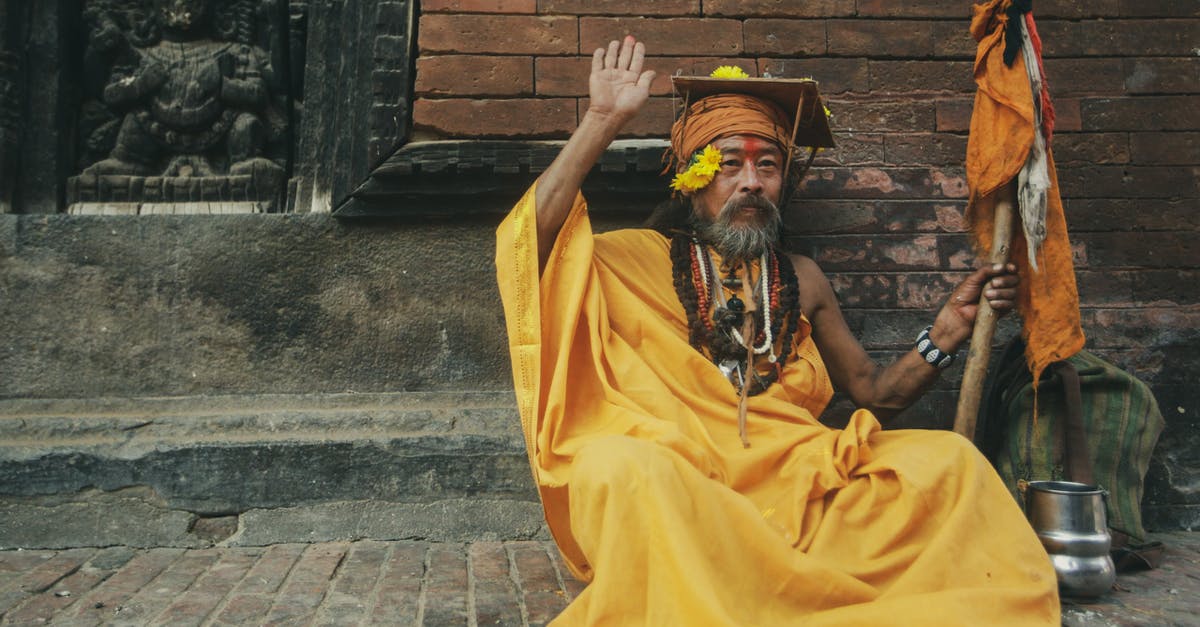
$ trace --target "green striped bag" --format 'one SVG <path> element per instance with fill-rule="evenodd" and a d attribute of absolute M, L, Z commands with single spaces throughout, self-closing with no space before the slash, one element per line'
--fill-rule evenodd
<path fill-rule="evenodd" d="M 1068 363 L 1077 372 L 1082 429 L 1072 438 L 1068 415 L 1070 408 L 1071 368 L 1049 367 L 1042 376 L 1037 395 L 1037 417 L 1034 421 L 1034 394 L 1031 375 L 1025 364 L 1023 344 L 1018 337 L 1006 348 L 994 372 L 976 439 L 1018 501 L 1024 505 L 1019 489 L 1023 482 L 1042 480 L 1067 480 L 1094 484 L 1107 491 L 1108 522 L 1116 549 L 1127 545 L 1135 550 L 1146 541 L 1141 512 L 1143 481 L 1156 443 L 1165 421 L 1147 384 L 1085 350 L 1059 364 Z"/>

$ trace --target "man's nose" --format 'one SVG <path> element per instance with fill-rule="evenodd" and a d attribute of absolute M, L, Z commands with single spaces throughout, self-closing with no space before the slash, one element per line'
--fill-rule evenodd
<path fill-rule="evenodd" d="M 763 191 L 763 184 L 756 167 L 754 163 L 745 163 L 740 174 L 739 191 L 748 194 L 761 194 Z"/>

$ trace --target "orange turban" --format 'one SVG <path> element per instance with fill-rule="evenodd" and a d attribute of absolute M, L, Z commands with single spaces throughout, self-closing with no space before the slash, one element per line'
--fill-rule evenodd
<path fill-rule="evenodd" d="M 726 93 L 703 97 L 690 104 L 674 123 L 671 132 L 672 167 L 689 163 L 694 153 L 720 137 L 728 135 L 752 135 L 773 141 L 786 153 L 791 145 L 792 127 L 791 116 L 773 102 L 743 94 Z"/>

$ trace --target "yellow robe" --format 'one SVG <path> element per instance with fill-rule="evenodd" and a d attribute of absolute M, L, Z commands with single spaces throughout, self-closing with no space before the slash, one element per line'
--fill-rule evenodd
<path fill-rule="evenodd" d="M 805 324 L 796 336 L 796 351 L 776 385 L 749 400 L 748 450 L 738 438 L 736 391 L 716 367 L 688 344 L 685 313 L 672 284 L 668 239 L 653 231 L 632 229 L 593 236 L 582 196 L 576 199 L 539 282 L 534 192 L 532 188 L 497 230 L 497 273 L 507 321 L 516 395 L 530 459 L 550 529 L 571 571 L 590 585 L 555 621 L 564 625 L 952 625 L 1060 624 L 1057 585 L 1049 559 L 1000 480 L 970 443 L 953 433 L 936 431 L 882 431 L 871 413 L 858 410 L 844 430 L 831 429 L 816 421 L 832 394 L 828 376 Z"/>

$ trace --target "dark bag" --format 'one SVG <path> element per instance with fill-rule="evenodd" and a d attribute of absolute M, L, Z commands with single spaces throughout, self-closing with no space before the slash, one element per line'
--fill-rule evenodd
<path fill-rule="evenodd" d="M 1018 337 L 1007 346 L 992 377 L 977 431 L 977 445 L 991 461 L 1018 502 L 1024 507 L 1023 483 L 1038 480 L 1065 480 L 1096 485 L 1107 492 L 1107 519 L 1113 538 L 1113 556 L 1119 570 L 1156 566 L 1162 551 L 1161 543 L 1147 543 L 1140 510 L 1144 479 L 1154 447 L 1165 423 L 1155 399 L 1145 383 L 1085 350 L 1051 366 L 1043 372 L 1036 399 L 1036 422 L 1034 418 L 1035 398 L 1031 375 L 1025 363 L 1023 342 Z"/>

